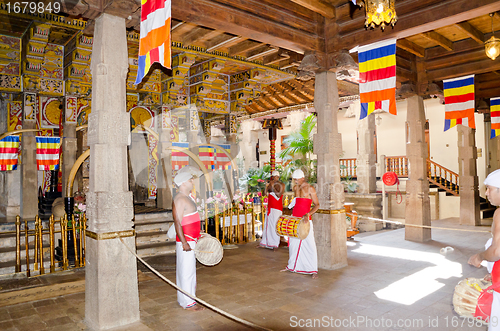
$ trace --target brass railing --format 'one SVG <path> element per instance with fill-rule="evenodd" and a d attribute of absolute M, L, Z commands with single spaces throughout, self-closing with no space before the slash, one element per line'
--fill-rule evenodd
<path fill-rule="evenodd" d="M 340 159 L 339 162 L 341 167 L 340 172 L 340 177 L 346 177 L 350 176 L 351 178 L 355 178 L 357 177 L 356 170 L 356 158 L 349 158 L 347 159 Z"/>
<path fill-rule="evenodd" d="M 459 196 L 459 175 L 456 173 L 442 166 L 431 160 L 427 159 L 427 175 L 429 182 L 456 196 Z M 398 177 L 408 177 L 408 159 L 404 156 L 393 156 L 385 158 L 385 172 L 391 171 L 396 173 Z"/>
<path fill-rule="evenodd" d="M 49 251 L 50 267 L 49 274 L 60 270 L 67 270 L 71 268 L 77 268 L 85 266 L 85 240 L 86 218 L 85 213 L 75 220 L 74 214 L 70 222 L 68 222 L 66 214 L 59 220 L 55 220 L 53 214 L 46 223 L 48 227 L 44 227 L 43 221 L 36 215 L 32 230 L 27 220 L 21 221 L 21 218 L 17 215 L 15 224 L 16 250 L 15 273 L 21 272 L 22 268 L 21 251 L 25 251 L 26 275 L 32 277 L 31 267 L 33 267 L 33 275 L 37 274 L 41 275 L 46 273 L 44 262 L 44 256 L 48 248 Z M 61 244 L 60 250 L 62 255 L 60 261 L 56 261 L 55 250 L 56 235 L 60 236 Z M 69 250 L 74 250 L 74 263 L 71 265 L 68 257 L 68 239 L 70 235 L 74 246 Z M 48 243 L 43 239 L 48 237 Z M 7 234 L 11 232 L 1 232 Z"/>

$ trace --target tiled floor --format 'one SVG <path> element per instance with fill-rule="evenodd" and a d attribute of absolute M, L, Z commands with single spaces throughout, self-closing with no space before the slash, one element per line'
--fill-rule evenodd
<path fill-rule="evenodd" d="M 273 330 L 334 328 L 341 330 L 486 330 L 486 326 L 470 327 L 468 320 L 461 319 L 453 312 L 452 299 L 455 285 L 464 277 L 483 277 L 487 270 L 473 268 L 466 263 L 469 256 L 483 247 L 490 234 L 476 231 L 487 231 L 490 227 L 475 227 L 459 226 L 457 219 L 434 221 L 433 226 L 457 228 L 464 231 L 443 230 L 437 229 L 432 231 L 433 242 L 417 243 L 404 241 L 404 229 L 366 233 L 355 236 L 355 240 L 347 242 L 349 267 L 331 271 L 319 269 L 319 279 L 315 280 L 308 276 L 278 271 L 285 266 L 288 258 L 288 248 L 280 248 L 277 252 L 255 248 L 255 243 L 240 246 L 236 249 L 226 250 L 223 261 L 216 267 L 199 266 L 197 295 L 208 302 L 239 317 Z M 151 280 L 139 283 L 141 323 L 154 330 L 242 330 L 247 328 L 209 310 L 198 312 L 185 311 L 177 305 L 175 290 L 153 275 Z M 0 308 L 0 330 L 84 330 L 84 293 Z M 175 281 L 174 257 L 170 256 L 163 259 L 155 258 L 150 261 L 168 278 Z M 440 249 L 449 246 L 455 249 L 444 255 L 440 254 Z M 138 330 L 138 326 L 130 326 L 119 330 Z"/>

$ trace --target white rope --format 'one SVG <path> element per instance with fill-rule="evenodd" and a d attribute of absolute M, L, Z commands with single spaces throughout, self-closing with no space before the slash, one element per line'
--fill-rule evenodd
<path fill-rule="evenodd" d="M 117 236 L 127 249 L 140 261 L 148 268 L 159 277 L 173 287 L 182 293 L 194 300 L 216 312 L 227 317 L 228 318 L 240 323 L 248 326 L 255 329 L 268 331 L 272 331 L 272 330 L 255 324 L 235 316 L 220 309 L 202 300 L 178 287 L 177 285 L 165 277 L 146 262 L 141 258 L 129 247 L 128 247 L 120 236 Z"/>
<path fill-rule="evenodd" d="M 375 218 L 369 217 L 367 216 L 357 215 L 359 219 L 360 218 L 366 219 L 374 221 L 383 222 L 394 224 L 407 226 L 414 227 L 426 228 L 433 229 L 454 230 L 455 231 L 476 232 L 487 233 L 491 233 L 491 231 L 476 230 L 470 229 L 465 229 L 451 228 L 443 227 L 429 226 L 413 224 L 403 223 L 398 221 L 394 221 Z M 352 213 L 347 213 L 345 214 L 352 215 L 356 215 Z"/>

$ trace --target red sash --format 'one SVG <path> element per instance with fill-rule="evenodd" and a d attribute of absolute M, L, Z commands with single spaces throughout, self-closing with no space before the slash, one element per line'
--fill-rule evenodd
<path fill-rule="evenodd" d="M 182 229 L 185 235 L 188 235 L 196 239 L 200 237 L 200 229 L 201 225 L 200 218 L 198 212 L 194 212 L 194 213 L 184 216 L 181 222 Z M 194 240 L 188 237 L 186 237 L 187 242 L 188 241 L 194 241 Z M 181 241 L 178 236 L 176 236 L 176 240 L 177 242 L 181 242 Z"/>
<path fill-rule="evenodd" d="M 293 206 L 293 211 L 292 216 L 298 217 L 302 217 L 310 211 L 311 207 L 312 200 L 307 198 L 296 198 L 296 202 L 294 208 Z"/>
<path fill-rule="evenodd" d="M 268 206 L 267 215 L 269 215 L 271 209 L 276 209 L 282 211 L 283 209 L 283 194 L 279 199 L 275 199 L 273 195 L 271 194 L 269 194 L 268 201 Z"/>

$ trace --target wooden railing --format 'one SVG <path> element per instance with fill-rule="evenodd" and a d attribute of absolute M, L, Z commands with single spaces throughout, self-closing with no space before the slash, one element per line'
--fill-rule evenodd
<path fill-rule="evenodd" d="M 435 185 L 456 196 L 459 196 L 459 175 L 452 171 L 428 159 L 427 160 L 427 175 L 429 182 Z M 404 156 L 394 156 L 385 158 L 385 172 L 391 171 L 396 173 L 398 177 L 408 177 L 408 159 Z"/>
<path fill-rule="evenodd" d="M 340 177 L 345 177 L 350 176 L 351 178 L 355 178 L 357 177 L 356 170 L 356 158 L 350 158 L 348 159 L 340 159 L 339 162 L 341 167 L 340 172 Z"/>

